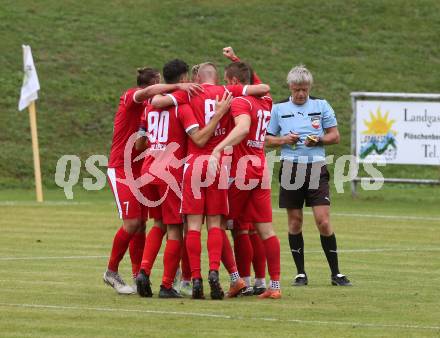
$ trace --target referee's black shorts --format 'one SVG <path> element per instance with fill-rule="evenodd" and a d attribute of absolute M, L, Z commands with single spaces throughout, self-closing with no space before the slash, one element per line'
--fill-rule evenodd
<path fill-rule="evenodd" d="M 308 207 L 323 205 L 330 205 L 329 182 L 330 176 L 325 163 L 298 163 L 282 160 L 279 175 L 280 188 L 279 191 L 279 208 L 302 209 L 304 204 Z M 284 176 L 282 171 L 285 171 Z"/>

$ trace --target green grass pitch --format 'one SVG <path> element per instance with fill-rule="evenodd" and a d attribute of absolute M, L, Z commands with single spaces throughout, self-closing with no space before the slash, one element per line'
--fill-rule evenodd
<path fill-rule="evenodd" d="M 341 144 L 329 147 L 328 154 L 342 155 L 350 153 L 351 91 L 371 91 L 435 93 L 439 91 L 440 65 L 440 0 L 351 0 L 285 0 L 209 1 L 97 0 L 81 1 L 63 0 L 1 0 L 0 5 L 0 62 L 2 66 L 0 86 L 0 140 L 2 144 L 0 155 L 0 188 L 33 188 L 32 154 L 27 112 L 17 113 L 17 105 L 23 78 L 21 44 L 31 45 L 41 85 L 40 98 L 37 103 L 39 139 L 44 186 L 55 188 L 53 177 L 57 161 L 64 154 L 76 154 L 84 161 L 92 154 L 109 154 L 114 116 L 121 93 L 134 84 L 136 67 L 148 66 L 161 68 L 166 61 L 179 56 L 191 65 L 209 60 L 217 63 L 222 71 L 227 62 L 221 54 L 222 48 L 231 44 L 242 59 L 250 62 L 261 78 L 271 86 L 271 92 L 276 102 L 287 97 L 286 74 L 295 65 L 302 62 L 312 71 L 315 81 L 311 95 L 326 98 L 335 110 L 341 135 Z M 419 166 L 416 171 L 411 167 L 398 165 L 382 168 L 386 177 L 439 178 L 440 173 L 436 167 Z M 84 169 L 81 175 L 88 177 Z"/>
<path fill-rule="evenodd" d="M 385 336 L 414 337 L 438 337 L 440 332 L 438 291 L 440 279 L 440 253 L 439 238 L 440 216 L 436 202 L 437 188 L 386 187 L 380 192 L 363 192 L 358 200 L 351 200 L 350 196 L 333 194 L 332 221 L 336 228 L 342 272 L 347 273 L 355 285 L 350 288 L 331 287 L 329 279 L 329 272 L 310 213 L 305 216 L 306 267 L 310 281 L 309 286 L 298 289 L 289 285 L 295 272 L 287 241 L 285 213 L 274 207 L 274 223 L 281 242 L 281 250 L 283 298 L 279 301 L 256 299 L 252 297 L 220 301 L 162 300 L 157 298 L 162 270 L 162 256 L 158 258 L 152 274 L 155 298 L 143 299 L 137 296 L 120 296 L 102 283 L 102 278 L 113 235 L 119 224 L 111 194 L 108 190 L 96 193 L 76 191 L 74 202 L 67 202 L 58 191 L 46 191 L 46 204 L 40 205 L 32 202 L 33 193 L 22 191 L 3 191 L 0 196 L 0 337 L 187 337 L 200 336 L 221 337 L 284 337 L 288 336 L 309 337 L 381 337 Z M 130 275 L 129 259 L 125 258 L 121 265 L 122 274 L 127 280 Z M 207 273 L 206 250 L 203 251 L 203 270 Z M 227 285 L 227 276 L 222 268 L 222 284 Z"/>

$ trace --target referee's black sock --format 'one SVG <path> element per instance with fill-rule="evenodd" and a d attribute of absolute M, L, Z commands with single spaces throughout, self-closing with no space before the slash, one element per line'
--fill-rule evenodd
<path fill-rule="evenodd" d="M 304 267 L 304 244 L 302 232 L 301 233 L 294 235 L 289 233 L 289 243 L 292 255 L 293 258 L 297 269 L 298 274 L 305 274 Z"/>
<path fill-rule="evenodd" d="M 333 235 L 327 236 L 320 235 L 321 243 L 323 249 L 327 259 L 329 266 L 331 270 L 332 276 L 334 276 L 340 273 L 339 270 L 338 263 L 337 246 L 335 234 L 331 234 Z"/>

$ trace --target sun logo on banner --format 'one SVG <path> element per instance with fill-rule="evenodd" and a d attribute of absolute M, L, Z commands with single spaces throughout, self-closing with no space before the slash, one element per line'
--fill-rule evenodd
<path fill-rule="evenodd" d="M 369 135 L 375 135 L 382 136 L 387 134 L 390 132 L 396 136 L 397 132 L 391 129 L 393 124 L 397 121 L 393 120 L 388 120 L 389 112 L 388 110 L 382 117 L 382 112 L 379 106 L 375 115 L 370 110 L 370 115 L 371 121 L 362 120 L 367 128 L 363 133 Z"/>
<path fill-rule="evenodd" d="M 391 128 L 396 121 L 392 119 L 389 119 L 389 110 L 383 115 L 379 106 L 374 114 L 370 110 L 370 121 L 364 119 L 363 121 L 367 129 L 362 132 L 364 136 L 361 140 L 360 158 L 364 159 L 370 155 L 381 155 L 386 160 L 391 160 L 395 158 L 397 153 L 396 138 L 397 132 Z"/>

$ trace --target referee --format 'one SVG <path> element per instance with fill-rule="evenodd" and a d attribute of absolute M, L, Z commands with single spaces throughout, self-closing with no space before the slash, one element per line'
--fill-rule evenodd
<path fill-rule="evenodd" d="M 324 145 L 338 144 L 340 137 L 334 111 L 327 101 L 309 95 L 313 80 L 312 74 L 302 64 L 293 68 L 287 75 L 287 81 L 292 95 L 288 99 L 273 106 L 269 125 L 267 129 L 266 145 L 270 147 L 281 146 L 281 163 L 280 174 L 279 207 L 287 209 L 289 234 L 289 244 L 298 273 L 291 284 L 295 286 L 303 286 L 308 284 L 308 280 L 304 265 L 304 245 L 302 231 L 304 202 L 307 207 L 312 207 L 315 222 L 320 234 L 321 243 L 331 271 L 331 284 L 341 286 L 347 286 L 351 285 L 350 281 L 339 271 L 336 238 L 330 220 L 329 173 L 325 164 L 325 154 Z"/>

